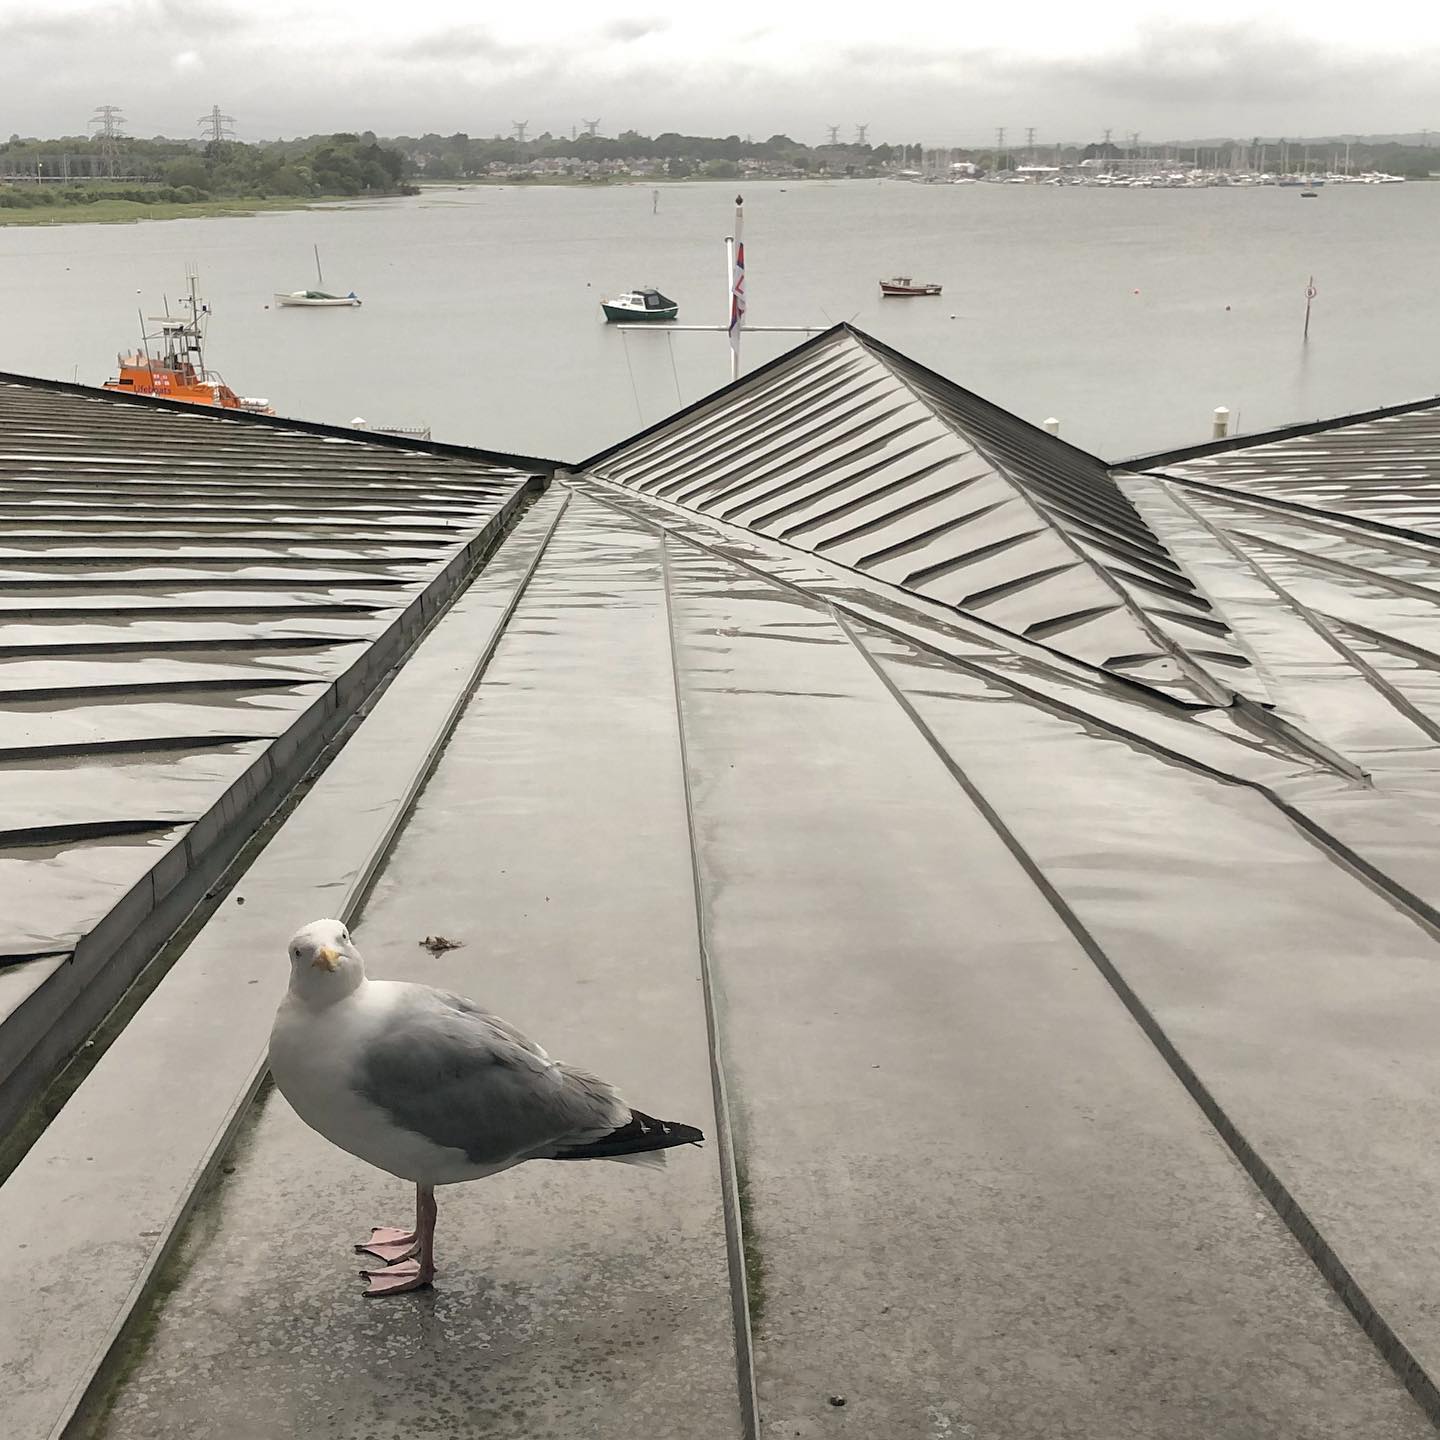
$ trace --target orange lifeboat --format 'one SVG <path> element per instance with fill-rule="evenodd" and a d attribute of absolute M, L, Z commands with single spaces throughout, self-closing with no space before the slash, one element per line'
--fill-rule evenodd
<path fill-rule="evenodd" d="M 189 315 L 150 317 L 159 329 L 143 336 L 141 350 L 117 356 L 119 376 L 104 383 L 106 390 L 251 413 L 274 414 L 274 408 L 264 399 L 240 397 L 219 375 L 205 367 L 203 352 L 203 319 L 211 312 L 196 299 L 194 276 L 190 280 L 190 295 L 180 302 Z"/>

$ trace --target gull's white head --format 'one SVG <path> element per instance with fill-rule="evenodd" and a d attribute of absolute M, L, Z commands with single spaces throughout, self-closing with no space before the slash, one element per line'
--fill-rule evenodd
<path fill-rule="evenodd" d="M 319 919 L 301 928 L 289 942 L 289 955 L 292 969 L 290 989 L 306 998 L 326 1001 L 340 998 L 354 990 L 365 978 L 363 960 L 354 946 L 347 927 L 337 919 Z"/>

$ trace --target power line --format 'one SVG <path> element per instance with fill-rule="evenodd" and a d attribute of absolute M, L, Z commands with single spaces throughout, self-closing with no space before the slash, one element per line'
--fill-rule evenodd
<path fill-rule="evenodd" d="M 123 133 L 120 128 L 126 121 L 118 106 L 110 105 L 99 105 L 89 123 L 92 126 L 100 126 L 99 136 L 105 138 L 123 138 Z"/>
<path fill-rule="evenodd" d="M 216 104 L 209 114 L 200 118 L 197 124 L 203 129 L 208 128 L 210 142 L 217 144 L 226 140 L 232 140 L 236 137 L 232 128 L 235 122 L 235 117 L 222 113 Z"/>
<path fill-rule="evenodd" d="M 97 131 L 95 138 L 104 166 L 111 177 L 115 177 L 119 153 L 119 140 L 125 138 L 121 127 L 127 122 L 117 105 L 99 105 L 88 124 Z"/>

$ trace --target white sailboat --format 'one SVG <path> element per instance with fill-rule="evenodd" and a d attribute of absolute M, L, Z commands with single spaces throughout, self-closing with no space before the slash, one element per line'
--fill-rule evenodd
<path fill-rule="evenodd" d="M 323 290 L 323 276 L 317 244 L 314 248 L 317 273 L 317 288 L 299 291 L 274 294 L 276 303 L 281 306 L 332 307 L 359 307 L 362 302 L 353 290 L 341 297 Z"/>

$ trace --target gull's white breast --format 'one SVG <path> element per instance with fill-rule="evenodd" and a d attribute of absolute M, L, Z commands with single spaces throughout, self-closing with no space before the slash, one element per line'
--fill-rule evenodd
<path fill-rule="evenodd" d="M 271 1033 L 269 1064 L 278 1089 L 305 1122 L 338 1147 L 402 1179 L 433 1185 L 478 1178 L 502 1167 L 475 1166 L 458 1148 L 438 1145 L 418 1133 L 397 1125 L 382 1109 L 363 1097 L 354 1086 L 363 1047 L 384 1028 L 394 1007 L 394 990 L 384 982 L 368 981 L 340 1001 L 314 1008 L 289 993 L 280 1005 Z"/>

